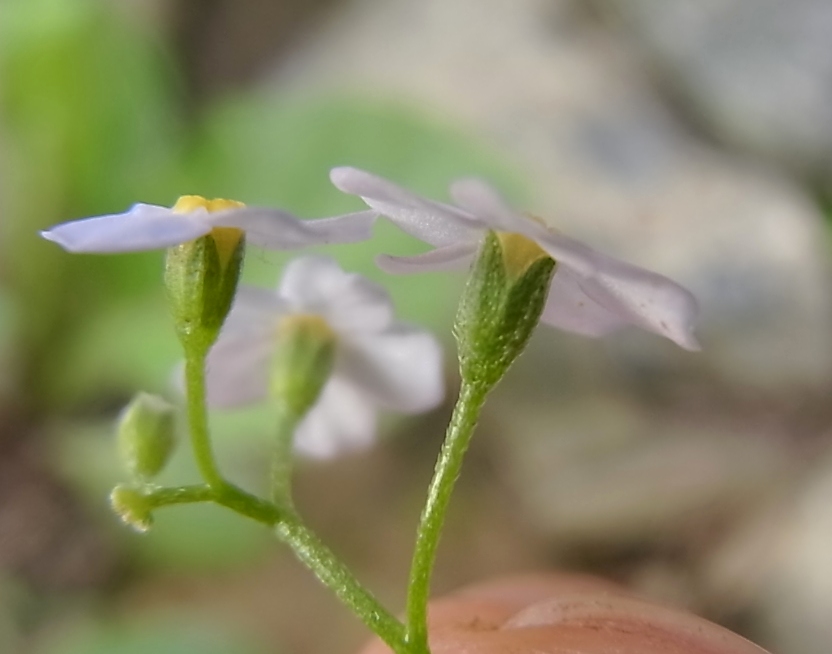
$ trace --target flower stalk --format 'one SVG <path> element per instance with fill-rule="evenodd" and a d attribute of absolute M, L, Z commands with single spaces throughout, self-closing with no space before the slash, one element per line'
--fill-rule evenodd
<path fill-rule="evenodd" d="M 209 487 L 216 489 L 222 488 L 226 484 L 217 465 L 210 438 L 206 402 L 205 369 L 205 354 L 198 349 L 186 348 L 185 355 L 185 373 L 186 395 L 188 422 L 192 448 L 197 465 L 201 475 Z"/>
<path fill-rule="evenodd" d="M 427 606 L 430 590 L 431 575 L 451 496 L 460 473 L 464 457 L 490 387 L 463 380 L 458 400 L 455 406 L 427 493 L 427 498 L 420 518 L 408 584 L 406 616 L 407 631 L 406 638 L 412 652 L 427 652 Z"/>
<path fill-rule="evenodd" d="M 271 474 L 270 484 L 272 502 L 289 510 L 294 510 L 294 504 L 292 490 L 292 476 L 295 458 L 294 447 L 294 437 L 296 429 L 301 417 L 290 411 L 284 403 L 278 407 L 277 426 L 272 449 Z"/>
<path fill-rule="evenodd" d="M 461 390 L 435 468 L 419 523 L 409 579 L 407 603 L 407 640 L 416 652 L 428 651 L 427 612 L 431 575 L 451 496 L 462 468 L 462 464 L 486 397 L 525 348 L 541 316 L 556 263 L 531 241 L 520 235 L 496 233 L 488 230 L 470 272 L 458 309 L 454 330 L 458 345 L 461 380 Z"/>

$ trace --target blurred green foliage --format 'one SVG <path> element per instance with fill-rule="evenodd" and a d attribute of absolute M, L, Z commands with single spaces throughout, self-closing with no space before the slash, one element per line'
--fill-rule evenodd
<path fill-rule="evenodd" d="M 506 192 L 523 195 L 519 176 L 459 125 L 446 124 L 416 108 L 385 99 L 333 94 L 285 98 L 273 92 L 252 91 L 218 101 L 186 117 L 176 66 L 157 30 L 129 13 L 129 6 L 100 0 L 3 0 L 0 4 L 0 365 L 0 403 L 16 408 L 52 437 L 63 472 L 73 478 L 95 512 L 105 513 L 103 499 L 120 475 L 113 453 L 112 422 L 116 409 L 137 390 L 170 391 L 173 367 L 179 355 L 161 291 L 161 252 L 107 257 L 70 255 L 38 237 L 36 231 L 63 220 L 123 210 L 135 201 L 172 205 L 178 195 L 191 193 L 283 207 L 310 218 L 363 208 L 357 199 L 340 194 L 327 181 L 330 167 L 347 164 L 368 168 L 434 196 L 443 198 L 448 180 L 463 174 L 481 174 L 502 183 Z M 139 537 L 121 529 L 122 541 L 135 552 L 136 560 L 163 567 L 228 565 L 250 557 L 268 544 L 268 535 L 213 507 L 191 508 L 161 515 L 151 535 Z M 459 287 L 442 274 L 392 279 L 381 276 L 372 262 L 378 252 L 409 254 L 425 247 L 382 221 L 372 242 L 329 250 L 345 267 L 371 276 L 389 287 L 402 317 L 437 328 L 450 345 L 450 322 Z M 258 468 L 246 465 L 247 450 L 263 446 L 268 434 L 268 409 L 218 416 L 218 449 L 231 471 L 256 487 Z M 135 652 L 231 652 L 228 648 L 164 631 L 140 630 L 130 637 L 115 629 L 73 650 L 69 644 L 54 653 Z M 284 254 L 249 252 L 244 278 L 251 283 L 275 285 Z M 194 472 L 186 453 L 180 453 L 167 473 L 184 483 Z"/>

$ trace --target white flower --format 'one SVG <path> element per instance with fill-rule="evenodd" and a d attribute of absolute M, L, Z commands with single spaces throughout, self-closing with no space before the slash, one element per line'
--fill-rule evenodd
<path fill-rule="evenodd" d="M 541 321 L 562 329 L 589 336 L 601 336 L 628 325 L 634 325 L 666 337 L 685 349 L 697 351 L 700 347 L 692 331 L 697 312 L 697 302 L 690 292 L 666 277 L 597 252 L 586 245 L 556 232 L 534 219 L 519 214 L 507 206 L 499 194 L 484 182 L 476 179 L 463 179 L 452 184 L 450 191 L 457 207 L 423 198 L 387 180 L 355 168 L 342 167 L 331 170 L 332 183 L 341 191 L 359 196 L 373 209 L 387 217 L 406 232 L 434 246 L 431 251 L 412 257 L 379 256 L 377 260 L 380 267 L 389 272 L 402 273 L 465 267 L 474 257 L 485 229 L 518 234 L 534 242 L 558 263 Z"/>
<path fill-rule="evenodd" d="M 377 407 L 407 413 L 423 412 L 437 406 L 444 397 L 441 349 L 435 338 L 427 332 L 395 320 L 391 301 L 384 289 L 357 274 L 345 273 L 332 259 L 310 256 L 293 260 L 286 268 L 277 292 L 249 287 L 241 288 L 218 341 L 209 354 L 207 372 L 208 402 L 214 407 L 229 407 L 258 401 L 267 397 L 272 356 L 276 345 L 278 325 L 282 319 L 292 315 L 316 315 L 324 319 L 336 335 L 336 350 L 332 376 L 325 385 L 317 402 L 299 426 L 296 435 L 296 448 L 304 454 L 327 458 L 341 451 L 366 446 L 374 438 Z"/>
<path fill-rule="evenodd" d="M 70 252 L 83 253 L 110 253 L 131 252 L 172 247 L 204 236 L 216 228 L 231 228 L 246 232 L 247 242 L 264 248 L 277 249 L 294 249 L 317 244 L 357 242 L 368 239 L 375 216 L 375 212 L 361 212 L 324 219 L 304 221 L 278 209 L 247 207 L 241 203 L 227 200 L 206 200 L 198 196 L 182 196 L 173 208 L 138 203 L 124 213 L 105 215 L 60 224 L 40 233 L 44 238 L 57 243 Z"/>

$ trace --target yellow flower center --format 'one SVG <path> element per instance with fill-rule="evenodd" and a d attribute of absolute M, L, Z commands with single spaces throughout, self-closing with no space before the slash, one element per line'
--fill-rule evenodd
<path fill-rule="evenodd" d="M 180 197 L 172 208 L 172 211 L 179 213 L 186 213 L 194 211 L 198 209 L 205 209 L 209 212 L 217 212 L 232 209 L 245 207 L 245 204 L 237 201 L 224 199 L 213 199 L 209 200 L 201 196 L 195 195 L 186 195 Z"/>
<path fill-rule="evenodd" d="M 204 209 L 210 213 L 246 207 L 244 203 L 237 201 L 219 198 L 209 200 L 199 195 L 186 195 L 180 197 L 171 209 L 176 213 L 188 213 L 200 209 Z M 215 240 L 221 266 L 225 268 L 244 234 L 243 230 L 233 227 L 214 227 L 209 235 Z"/>
<path fill-rule="evenodd" d="M 303 416 L 314 405 L 332 372 L 336 351 L 336 334 L 323 317 L 312 314 L 297 314 L 284 317 L 277 327 L 277 347 L 272 364 L 270 383 L 270 390 L 276 400 L 282 403 L 299 418 Z"/>
<path fill-rule="evenodd" d="M 509 276 L 516 279 L 523 275 L 530 266 L 542 258 L 550 257 L 536 242 L 518 233 L 496 231 L 496 234 L 503 252 L 503 258 L 506 270 Z"/>
<path fill-rule="evenodd" d="M 327 321 L 322 316 L 315 314 L 310 314 L 300 313 L 298 314 L 290 314 L 282 318 L 278 324 L 278 337 L 282 339 L 295 334 L 303 334 L 310 340 L 322 343 L 336 341 L 336 335 L 334 331 Z"/>

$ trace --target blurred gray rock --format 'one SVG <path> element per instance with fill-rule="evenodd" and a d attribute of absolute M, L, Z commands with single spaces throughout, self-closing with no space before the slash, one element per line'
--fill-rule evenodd
<path fill-rule="evenodd" d="M 827 0 L 600 0 L 600 4 L 616 14 L 630 27 L 657 70 L 664 73 L 665 80 L 722 139 L 777 158 L 806 172 L 822 175 L 832 185 L 832 8 L 832 4 Z"/>
<path fill-rule="evenodd" d="M 607 351 L 634 365 L 657 364 L 658 369 L 704 365 L 734 383 L 774 389 L 823 384 L 832 379 L 832 302 L 826 230 L 821 215 L 804 191 L 776 173 L 696 141 L 654 92 L 648 75 L 626 41 L 585 16 L 575 3 L 544 0 L 388 0 L 357 0 L 345 3 L 322 29 L 278 65 L 271 81 L 282 93 L 356 88 L 412 102 L 483 137 L 526 170 L 529 186 L 537 195 L 527 208 L 561 229 L 641 265 L 654 268 L 690 287 L 701 300 L 704 355 L 691 356 L 644 334 L 608 338 Z M 575 339 L 551 337 L 552 348 L 572 348 Z"/>
<path fill-rule="evenodd" d="M 558 548 L 574 550 L 588 546 L 608 552 L 623 551 L 640 546 L 660 546 L 694 551 L 707 545 L 702 535 L 720 533 L 713 527 L 732 522 L 762 501 L 778 482 L 789 478 L 793 463 L 781 441 L 751 425 L 736 426 L 730 419 L 711 416 L 685 421 L 646 410 L 642 403 L 620 396 L 603 394 L 548 406 L 548 413 L 540 412 L 541 398 L 534 394 L 525 401 L 515 395 L 494 400 L 491 407 L 511 434 L 500 454 L 500 470 L 526 513 L 543 534 L 549 534 Z"/>
<path fill-rule="evenodd" d="M 832 637 L 832 624 L 829 619 L 832 605 L 832 558 L 829 553 L 832 540 L 832 451 L 828 451 L 811 474 L 778 502 L 744 521 L 731 538 L 711 556 L 703 573 L 712 591 L 741 605 L 754 605 L 760 627 L 760 634 L 774 651 L 796 654 L 827 654 Z"/>
<path fill-rule="evenodd" d="M 780 524 L 784 538 L 763 596 L 763 616 L 767 618 L 772 630 L 772 640 L 778 650 L 795 654 L 826 654 L 832 641 L 832 623 L 829 618 L 832 605 L 832 558 L 829 553 L 832 542 L 832 459 L 828 458 L 824 467 L 806 486 L 789 521 Z"/>

